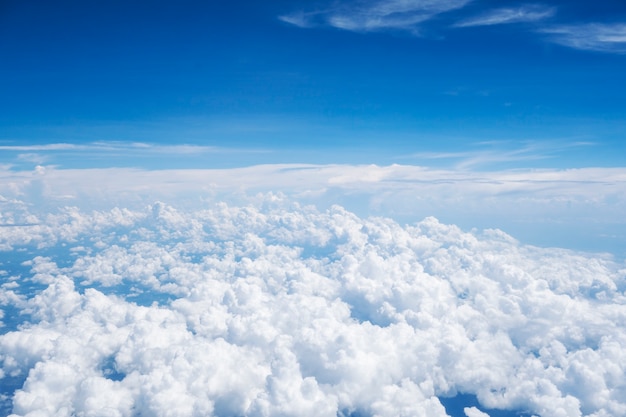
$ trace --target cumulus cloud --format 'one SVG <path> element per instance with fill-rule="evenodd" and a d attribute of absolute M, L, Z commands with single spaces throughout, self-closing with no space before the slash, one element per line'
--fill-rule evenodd
<path fill-rule="evenodd" d="M 467 407 L 463 409 L 467 417 L 489 417 L 489 415 L 479 410 L 475 407 Z"/>
<path fill-rule="evenodd" d="M 22 313 L 11 318 L 19 323 L 0 337 L 1 381 L 21 381 L 10 395 L 12 416 L 57 415 L 95 416 L 170 415 L 331 416 L 356 414 L 366 416 L 446 416 L 441 399 L 461 393 L 476 395 L 483 411 L 494 408 L 526 411 L 543 417 L 625 415 L 626 345 L 626 267 L 607 258 L 563 250 L 526 246 L 498 230 L 467 232 L 431 217 L 407 227 L 383 217 L 362 218 L 337 205 L 323 211 L 287 200 L 269 198 L 246 206 L 221 203 L 193 211 L 158 202 L 142 210 L 117 209 L 91 212 L 75 209 L 41 219 L 37 229 L 25 225 L 6 228 L 2 240 L 12 240 L 9 254 L 26 259 L 3 276 L 0 303 Z M 476 406 L 464 409 L 467 417 L 485 416 Z"/>

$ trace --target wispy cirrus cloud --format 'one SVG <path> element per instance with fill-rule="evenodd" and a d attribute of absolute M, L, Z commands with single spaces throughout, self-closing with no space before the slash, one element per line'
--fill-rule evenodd
<path fill-rule="evenodd" d="M 437 17 L 441 14 L 465 8 L 473 0 L 378 0 L 372 1 L 336 3 L 333 7 L 315 10 L 301 10 L 280 16 L 280 20 L 298 27 L 305 28 L 324 26 L 361 33 L 385 30 L 401 30 L 420 36 L 422 24 Z M 626 23 L 587 22 L 551 24 L 545 21 L 556 16 L 558 7 L 546 4 L 533 3 L 510 7 L 505 7 L 488 10 L 466 17 L 461 16 L 456 23 L 442 23 L 445 28 L 467 28 L 524 23 L 535 23 L 532 32 L 547 35 L 547 41 L 577 50 L 622 54 L 626 54 Z M 463 10 L 461 14 L 467 14 L 467 10 Z"/>
<path fill-rule="evenodd" d="M 495 164 L 528 161 L 534 161 L 551 158 L 549 155 L 535 152 L 537 149 L 530 147 L 526 148 L 503 151 L 497 151 L 493 150 L 489 151 L 471 152 L 422 152 L 411 155 L 417 159 L 428 160 L 456 160 L 459 162 L 454 165 L 455 169 L 463 170 L 474 169 Z"/>
<path fill-rule="evenodd" d="M 567 142 L 557 141 L 527 141 L 517 146 L 511 147 L 509 141 L 491 141 L 478 143 L 479 149 L 455 152 L 421 152 L 409 155 L 409 157 L 424 160 L 442 160 L 457 161 L 454 165 L 455 169 L 463 170 L 472 169 L 480 169 L 493 166 L 494 164 L 520 162 L 525 161 L 534 161 L 555 158 L 562 152 L 569 149 L 591 146 L 595 143 L 582 141 Z"/>
<path fill-rule="evenodd" d="M 8 144 L 0 145 L 0 162 L 4 162 L 21 169 L 32 164 L 45 164 L 65 167 L 84 164 L 88 161 L 104 166 L 136 165 L 160 167 L 165 163 L 173 163 L 184 164 L 186 160 L 193 158 L 198 161 L 224 153 L 232 154 L 233 152 L 244 153 L 252 151 L 238 150 L 213 146 L 189 144 L 170 144 L 135 142 L 127 143 L 116 141 L 99 141 L 81 144 L 65 143 L 30 144 Z"/>
<path fill-rule="evenodd" d="M 94 142 L 85 144 L 57 143 L 21 145 L 0 145 L 0 150 L 4 151 L 23 152 L 86 151 L 132 151 L 177 153 L 175 154 L 215 151 L 217 147 L 180 144 L 182 145 L 166 145 L 152 144 L 140 142 L 127 143 L 123 142 Z"/>
<path fill-rule="evenodd" d="M 553 26 L 541 29 L 540 32 L 547 34 L 552 42 L 571 48 L 582 50 L 612 53 L 626 54 L 626 23 L 590 23 L 586 24 L 560 25 Z"/>
<path fill-rule="evenodd" d="M 356 32 L 364 32 L 388 29 L 405 30 L 415 33 L 419 32 L 417 25 L 430 19 L 439 14 L 461 8 L 472 0 L 384 0 L 359 4 L 352 3 L 322 11 L 312 12 L 298 12 L 278 17 L 283 21 L 301 27 L 311 27 L 319 24 Z"/>
<path fill-rule="evenodd" d="M 322 18 L 329 12 L 325 11 L 306 12 L 301 11 L 279 16 L 279 19 L 287 23 L 303 28 L 309 28 L 315 26 L 317 19 Z"/>
<path fill-rule="evenodd" d="M 525 5 L 520 7 L 495 9 L 474 17 L 463 20 L 453 25 L 453 27 L 463 27 L 486 26 L 505 24 L 535 22 L 543 20 L 552 17 L 556 12 L 556 8 L 543 5 Z"/>
<path fill-rule="evenodd" d="M 79 145 L 67 143 L 53 143 L 49 144 L 42 144 L 20 145 L 0 145 L 0 150 L 5 151 L 30 152 L 45 151 L 60 151 L 75 150 L 84 149 L 86 145 Z"/>

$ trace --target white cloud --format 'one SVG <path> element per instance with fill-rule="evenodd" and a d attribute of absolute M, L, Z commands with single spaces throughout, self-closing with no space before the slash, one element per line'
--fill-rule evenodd
<path fill-rule="evenodd" d="M 455 152 L 424 152 L 408 155 L 407 158 L 411 158 L 419 160 L 428 160 L 439 159 L 458 160 L 459 162 L 455 164 L 455 168 L 459 170 L 465 170 L 488 167 L 494 164 L 505 162 L 516 162 L 534 160 L 550 159 L 568 149 L 592 146 L 595 144 L 588 142 L 574 142 L 528 141 L 521 146 L 512 147 L 508 149 L 501 149 L 502 145 L 506 145 L 506 141 L 494 141 L 490 142 L 477 143 L 482 147 L 480 149 Z"/>
<path fill-rule="evenodd" d="M 311 27 L 318 21 L 322 24 L 331 26 L 340 29 L 362 32 L 391 29 L 407 30 L 413 32 L 418 32 L 418 24 L 431 19 L 439 14 L 464 7 L 470 0 L 381 0 L 358 3 L 347 3 L 328 10 L 312 13 L 299 12 L 283 16 L 279 19 L 300 27 Z"/>
<path fill-rule="evenodd" d="M 626 208 L 626 173 L 623 168 L 602 168 L 483 171 L 435 169 L 408 165 L 292 165 L 266 165 L 231 169 L 187 170 L 92 169 L 80 170 L 65 170 L 47 166 L 37 171 L 0 170 L 0 196 L 4 196 L 0 235 L 8 236 L 6 242 L 31 242 L 46 234 L 47 226 L 36 222 L 68 205 L 91 210 L 108 210 L 117 206 L 135 210 L 141 209 L 157 200 L 185 208 L 201 208 L 221 200 L 243 205 L 260 201 L 291 200 L 324 208 L 338 202 L 360 215 L 382 215 L 405 221 L 416 221 L 433 214 L 466 227 L 499 227 L 528 239 L 552 236 L 559 240 L 538 242 L 545 244 L 585 247 L 586 242 L 597 242 L 602 247 L 620 250 L 619 239 L 626 240 L 623 213 Z M 490 158 L 491 162 L 505 158 L 530 158 L 545 154 L 543 150 L 532 149 L 508 154 L 478 155 L 460 155 L 462 162 L 475 164 Z M 15 224 L 29 224 L 30 230 L 18 228 L 11 232 Z M 581 234 L 575 240 L 566 232 L 575 232 Z M 60 220 L 71 214 L 61 212 Z M 87 230 L 88 225 L 79 225 Z"/>
<path fill-rule="evenodd" d="M 503 8 L 492 10 L 481 15 L 458 22 L 452 27 L 462 27 L 485 26 L 516 23 L 530 22 L 534 22 L 546 19 L 553 16 L 557 12 L 555 8 L 542 5 L 524 5 L 524 6 L 513 8 Z"/>
<path fill-rule="evenodd" d="M 491 188 L 490 195 L 506 194 L 513 190 L 535 195 L 547 186 L 562 189 L 564 194 L 592 196 L 597 199 L 605 196 L 609 189 L 596 187 L 600 183 L 610 185 L 616 190 L 621 190 L 626 180 L 626 173 L 623 168 L 537 169 L 491 171 L 478 171 L 437 169 L 408 165 L 379 166 L 375 165 L 336 165 L 276 164 L 227 169 L 158 170 L 154 171 L 125 168 L 91 169 L 56 169 L 52 167 L 37 167 L 35 171 L 0 171 L 0 192 L 7 199 L 22 196 L 27 204 L 36 202 L 28 199 L 28 191 L 37 183 L 40 187 L 41 197 L 49 201 L 70 196 L 80 205 L 100 196 L 104 199 L 133 193 L 143 206 L 161 197 L 173 201 L 188 193 L 192 193 L 209 196 L 216 192 L 228 193 L 232 196 L 248 194 L 252 196 L 257 192 L 268 192 L 276 188 L 291 195 L 333 188 L 339 188 L 351 193 L 362 191 L 400 191 L 425 187 L 429 189 L 462 183 L 466 188 L 464 192 L 473 196 L 487 185 Z M 489 154 L 421 154 L 415 156 L 426 158 L 464 158 L 463 166 L 472 166 L 483 161 L 509 161 L 518 158 L 539 158 L 546 157 L 541 151 L 535 152 L 530 148 L 510 152 Z"/>
<path fill-rule="evenodd" d="M 314 22 L 318 15 L 324 15 L 325 12 L 301 12 L 292 13 L 287 15 L 278 16 L 279 20 L 283 21 L 290 24 L 303 28 L 308 28 L 313 26 Z"/>
<path fill-rule="evenodd" d="M 9 151 L 29 152 L 44 151 L 63 151 L 70 150 L 85 149 L 85 146 L 66 143 L 52 143 L 54 144 L 31 145 L 0 145 L 0 150 Z"/>
<path fill-rule="evenodd" d="M 300 11 L 280 16 L 279 20 L 303 28 L 319 26 L 328 26 L 356 32 L 366 32 L 390 29 L 408 31 L 416 35 L 420 34 L 420 25 L 444 13 L 464 8 L 471 0 L 380 0 L 376 1 L 338 3 L 335 7 L 308 12 Z M 619 23 L 568 23 L 549 25 L 544 25 L 535 30 L 546 35 L 551 42 L 575 49 L 619 54 L 626 53 L 626 24 Z M 463 28 L 520 23 L 538 23 L 555 16 L 557 8 L 542 4 L 525 4 L 515 7 L 506 7 L 490 10 L 477 15 L 460 20 L 450 27 Z"/>
<path fill-rule="evenodd" d="M 41 164 L 45 163 L 48 159 L 45 155 L 43 155 L 35 153 L 26 153 L 24 154 L 18 154 L 17 157 L 18 160 L 22 161 L 33 162 L 31 163 Z"/>
<path fill-rule="evenodd" d="M 549 35 L 549 39 L 553 42 L 564 46 L 576 49 L 612 53 L 626 53 L 626 24 L 620 23 L 590 23 L 586 24 L 556 25 L 542 29 L 541 32 Z"/>
<path fill-rule="evenodd" d="M 109 141 L 107 142 L 96 142 L 85 144 L 56 143 L 37 145 L 0 145 L 0 150 L 19 152 L 30 152 L 18 156 L 23 159 L 37 157 L 42 157 L 32 152 L 62 152 L 66 151 L 79 152 L 118 152 L 122 151 L 129 152 L 149 152 L 164 153 L 183 154 L 203 152 L 216 152 L 218 148 L 210 146 L 188 145 L 162 145 L 137 142 L 132 143 Z"/>
<path fill-rule="evenodd" d="M 243 206 L 222 203 L 191 210 L 159 203 L 140 210 L 119 209 L 93 212 L 74 209 L 43 217 L 35 230 L 30 226 L 13 226 L 0 238 L 5 242 L 29 232 L 32 241 L 19 243 L 31 248 L 45 242 L 52 250 L 47 257 L 37 256 L 44 248 L 35 251 L 26 267 L 39 289 L 29 290 L 27 279 L 0 288 L 0 302 L 26 313 L 19 328 L 0 336 L 1 375 L 26 378 L 13 397 L 13 416 L 46 415 L 262 415 L 334 416 L 354 412 L 368 416 L 447 415 L 438 398 L 460 392 L 477 395 L 481 408 L 521 409 L 546 417 L 565 415 L 625 415 L 626 345 L 626 267 L 607 258 L 561 250 L 525 246 L 498 230 L 467 232 L 430 218 L 407 227 L 385 218 L 361 218 L 337 205 L 322 211 L 280 199 L 268 198 Z M 485 415 L 474 406 L 465 410 L 468 417 Z"/>
<path fill-rule="evenodd" d="M 464 413 L 465 413 L 467 417 L 489 417 L 489 415 L 479 410 L 475 407 L 467 407 L 465 408 L 464 409 Z"/>

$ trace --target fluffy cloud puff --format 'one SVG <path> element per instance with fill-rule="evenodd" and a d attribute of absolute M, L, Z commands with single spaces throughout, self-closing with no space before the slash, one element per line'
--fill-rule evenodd
<path fill-rule="evenodd" d="M 360 218 L 337 205 L 325 211 L 281 201 L 254 206 L 238 207 L 220 204 L 204 210 L 182 211 L 158 202 L 143 212 L 120 209 L 88 213 L 72 208 L 28 224 L 1 229 L 5 259 L 20 254 L 22 273 L 5 261 L 0 302 L 19 324 L 0 336 L 3 385 L 19 380 L 11 399 L 13 416 L 339 416 L 446 416 L 439 398 L 463 393 L 476 395 L 483 408 L 523 410 L 545 417 L 626 415 L 626 296 L 626 269 L 608 258 L 569 251 L 525 246 L 498 230 L 469 233 L 431 218 L 407 227 L 385 218 Z M 485 415 L 478 407 L 465 408 L 468 417 Z"/>

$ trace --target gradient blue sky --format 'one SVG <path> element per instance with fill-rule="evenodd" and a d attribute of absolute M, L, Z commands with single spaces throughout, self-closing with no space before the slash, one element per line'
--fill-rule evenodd
<path fill-rule="evenodd" d="M 361 163 L 464 166 L 464 161 L 482 161 L 472 168 L 624 166 L 626 121 L 626 4 L 622 1 L 564 1 L 520 2 L 449 0 L 333 1 L 43 1 L 5 0 L 0 3 L 0 130 L 1 162 L 27 168 L 44 152 L 48 162 L 67 167 L 122 165 L 150 167 L 165 164 L 200 167 L 235 166 L 274 162 Z M 80 146 L 96 142 L 121 142 L 151 144 L 189 144 L 221 149 L 221 153 L 192 153 L 181 159 L 130 158 L 123 153 L 98 159 L 98 150 L 87 155 L 76 150 L 41 148 L 47 144 L 68 143 Z"/>

